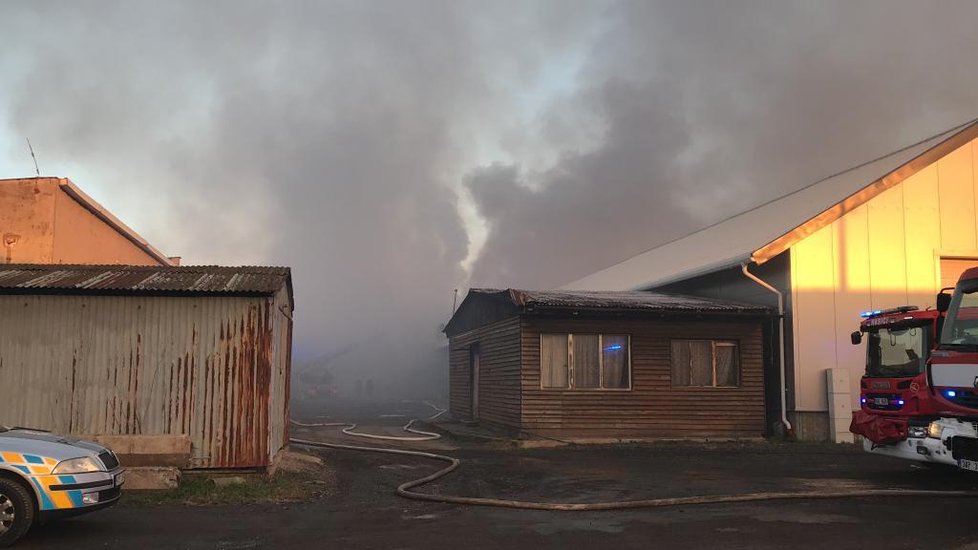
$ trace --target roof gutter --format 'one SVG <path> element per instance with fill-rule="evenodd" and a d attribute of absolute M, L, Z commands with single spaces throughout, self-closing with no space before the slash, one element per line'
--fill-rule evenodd
<path fill-rule="evenodd" d="M 748 263 L 744 261 L 741 265 L 743 274 L 748 278 L 777 296 L 778 304 L 779 323 L 780 383 L 781 419 L 787 433 L 791 433 L 793 428 L 787 418 L 786 409 L 785 355 L 784 327 L 785 319 L 783 293 L 748 271 Z"/>

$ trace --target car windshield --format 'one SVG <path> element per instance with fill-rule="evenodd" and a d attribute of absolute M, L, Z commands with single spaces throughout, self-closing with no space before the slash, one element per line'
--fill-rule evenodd
<path fill-rule="evenodd" d="M 903 328 L 882 328 L 868 332 L 867 357 L 867 367 L 866 372 L 868 377 L 902 377 L 915 376 L 923 372 L 926 364 L 927 332 L 923 326 Z"/>
<path fill-rule="evenodd" d="M 962 283 L 955 292 L 950 305 L 942 332 L 940 342 L 942 346 L 978 346 L 978 281 L 971 281 L 966 284 Z"/>

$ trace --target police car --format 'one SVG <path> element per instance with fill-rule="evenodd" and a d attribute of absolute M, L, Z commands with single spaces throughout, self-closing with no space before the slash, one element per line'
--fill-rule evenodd
<path fill-rule="evenodd" d="M 0 426 L 0 547 L 9 546 L 25 535 L 34 522 L 86 513 L 112 506 L 119 499 L 124 481 L 124 472 L 115 454 L 105 447 L 92 443 L 37 430 Z"/>

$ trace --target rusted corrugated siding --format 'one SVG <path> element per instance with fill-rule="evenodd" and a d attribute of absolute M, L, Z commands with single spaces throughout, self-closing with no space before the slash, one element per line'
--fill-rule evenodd
<path fill-rule="evenodd" d="M 289 436 L 290 400 L 290 376 L 292 333 L 292 324 L 290 300 L 287 289 L 283 288 L 274 296 L 272 331 L 273 335 L 271 364 L 272 368 L 271 384 L 269 392 L 270 404 L 269 426 L 268 435 L 270 457 L 287 445 Z"/>
<path fill-rule="evenodd" d="M 287 407 L 281 396 L 287 391 L 288 365 L 287 319 L 278 307 L 290 308 L 281 291 L 274 297 L 215 297 L 72 296 L 0 295 L 0 423 L 29 426 L 70 434 L 187 434 L 193 442 L 192 467 L 263 467 L 282 446 Z"/>

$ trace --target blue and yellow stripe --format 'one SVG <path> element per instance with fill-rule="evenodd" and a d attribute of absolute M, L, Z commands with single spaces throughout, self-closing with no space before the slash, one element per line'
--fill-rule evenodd
<path fill-rule="evenodd" d="M 44 510 L 67 509 L 83 506 L 81 490 L 53 491 L 49 487 L 56 485 L 72 484 L 76 483 L 76 477 L 69 475 L 51 475 L 51 471 L 59 462 L 54 459 L 37 455 L 6 452 L 0 452 L 0 465 L 12 468 L 25 474 L 31 481 L 37 489 L 39 497 L 39 509 Z"/>

